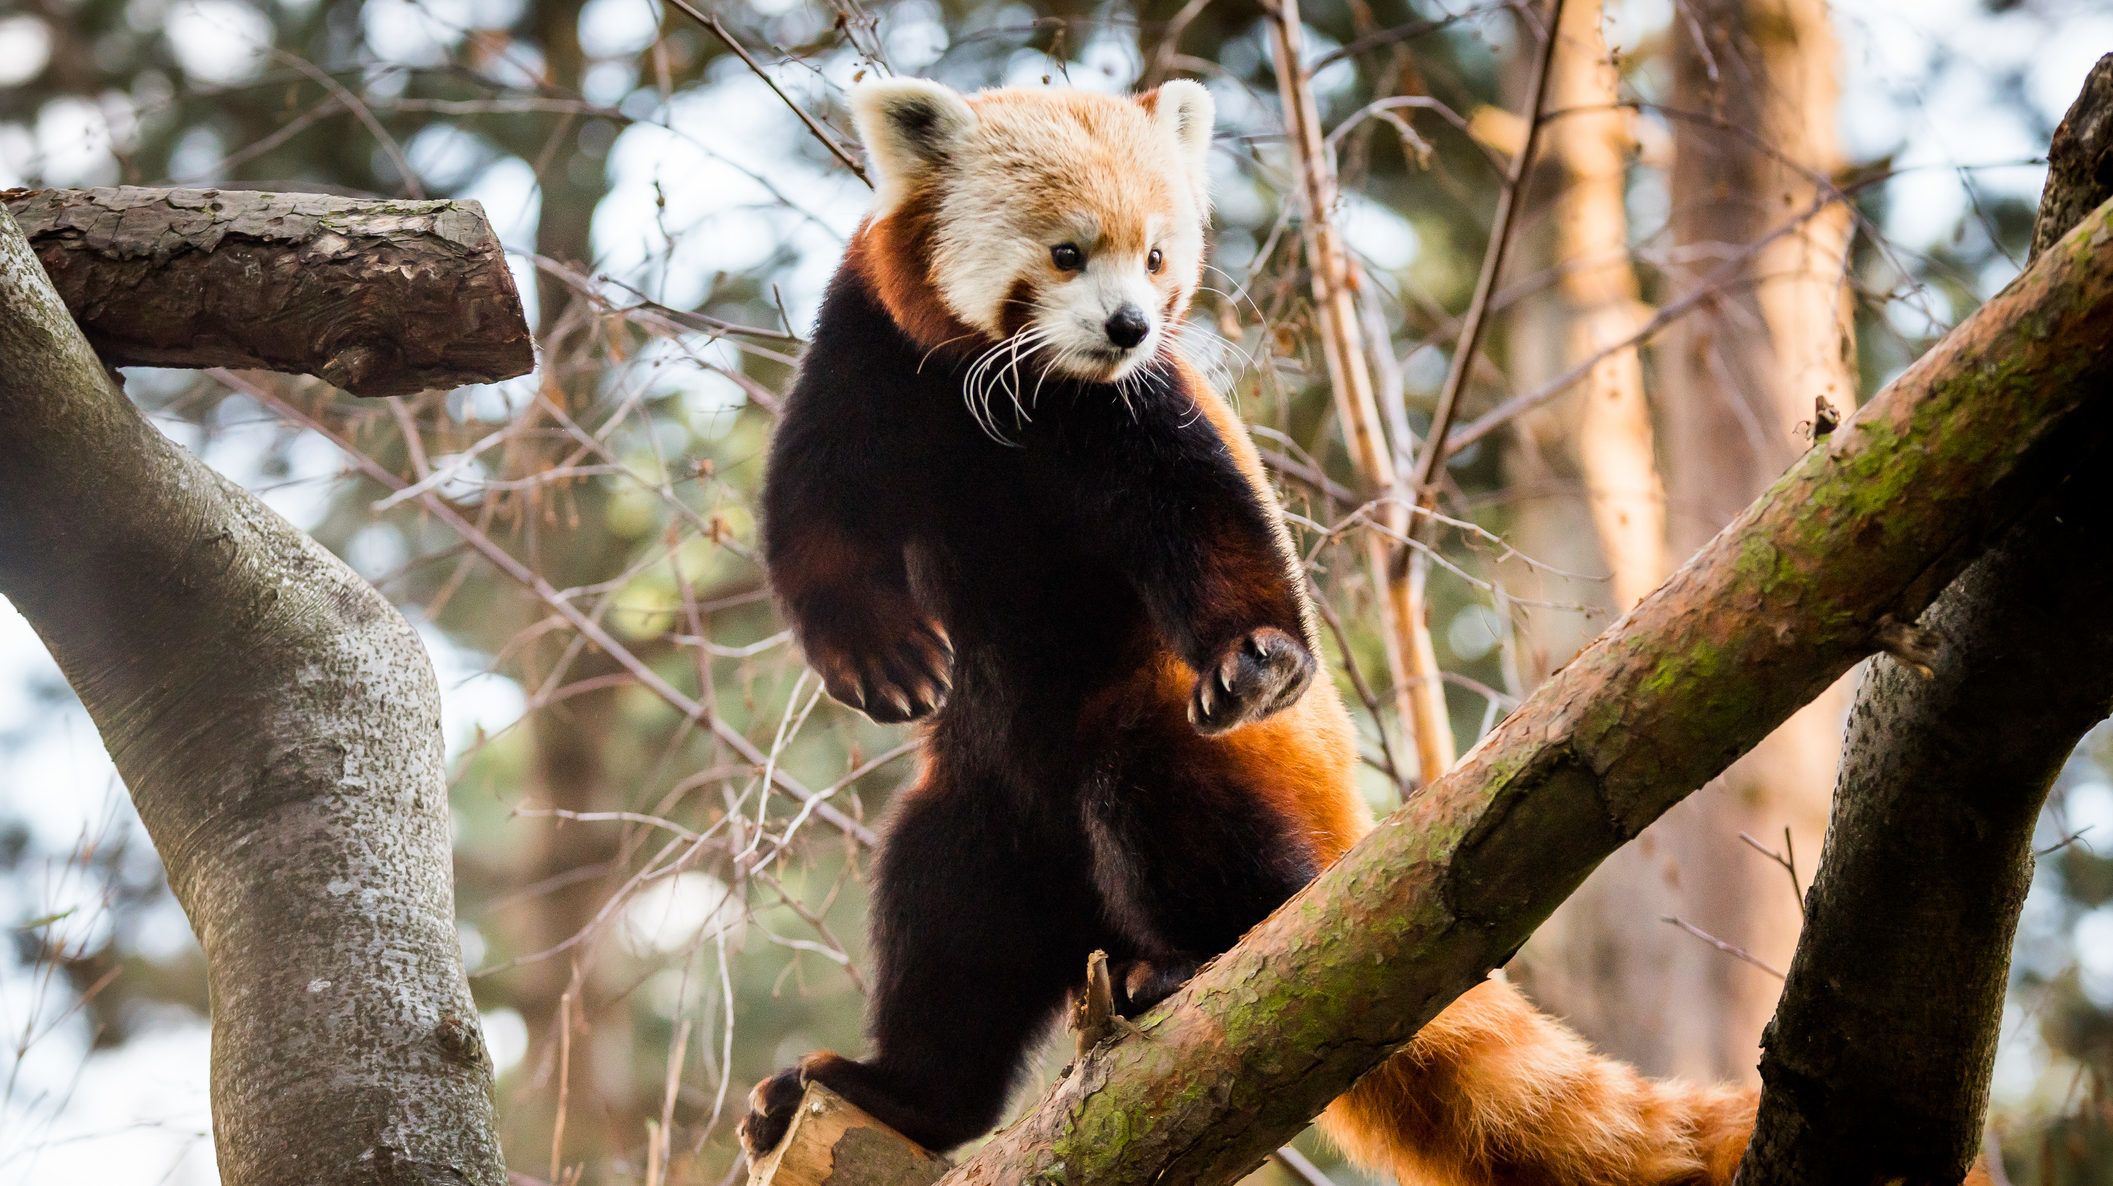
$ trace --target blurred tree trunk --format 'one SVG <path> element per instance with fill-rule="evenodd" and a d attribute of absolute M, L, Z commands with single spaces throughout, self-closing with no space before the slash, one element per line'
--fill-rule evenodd
<path fill-rule="evenodd" d="M 1583 607 L 1579 613 L 1537 608 L 1522 612 L 1520 676 L 1535 685 L 1570 658 L 1615 615 L 1634 607 L 1669 572 L 1666 508 L 1639 350 L 1609 348 L 1633 335 L 1646 316 L 1628 249 L 1626 165 L 1634 144 L 1631 113 L 1618 108 L 1620 75 L 1603 33 L 1604 9 L 1597 0 L 1571 0 L 1564 6 L 1547 107 L 1566 114 L 1548 123 L 1535 192 L 1546 195 L 1547 217 L 1534 245 L 1539 265 L 1555 273 L 1553 287 L 1523 304 L 1512 332 L 1512 374 L 1519 389 L 1533 389 L 1605 353 L 1577 391 L 1522 418 L 1507 456 L 1508 484 L 1522 494 L 1514 540 L 1538 564 L 1513 563 L 1506 571 L 1506 589 L 1517 595 Z M 1628 904 L 1649 892 L 1634 884 L 1641 864 L 1617 854 L 1541 928 L 1519 961 L 1521 980 L 1541 1003 L 1596 1034 L 1629 1027 L 1621 993 L 1608 991 L 1595 952 L 1608 941 L 1609 921 L 1628 918 Z M 1605 572 L 1604 584 L 1571 579 L 1541 565 L 1573 573 Z M 1659 1020 L 1660 1031 L 1680 1026 L 1691 1016 L 1675 1009 Z"/>
<path fill-rule="evenodd" d="M 1542 134 L 1542 162 L 1533 189 L 1547 196 L 1547 220 L 1536 244 L 1540 265 L 1556 274 L 1553 288 L 1523 304 L 1514 330 L 1514 380 L 1521 389 L 1534 389 L 1578 365 L 1599 359 L 1579 391 L 1522 419 L 1507 468 L 1515 481 L 1529 488 L 1521 524 L 1535 546 L 1521 545 L 1528 554 L 1572 571 L 1605 570 L 1610 578 L 1599 607 L 1625 611 L 1658 585 L 1668 571 L 1664 500 L 1639 352 L 1633 347 L 1609 349 L 1634 334 L 1645 318 L 1629 253 L 1625 195 L 1626 163 L 1634 144 L 1630 113 L 1617 109 L 1619 74 L 1602 32 L 1603 6 L 1598 0 L 1570 0 L 1563 8 L 1547 101 L 1550 111 L 1573 113 L 1551 120 Z M 1598 628 L 1581 618 L 1544 616 L 1547 663 L 1531 673 L 1537 678 L 1581 647 Z"/>
<path fill-rule="evenodd" d="M 1674 24 L 1672 224 L 1678 257 L 1671 300 L 1734 260 L 1744 260 L 1728 289 L 1671 328 L 1657 357 L 1671 553 L 1683 557 L 1706 541 L 1808 446 L 1798 426 L 1813 419 L 1816 397 L 1847 413 L 1857 396 L 1846 265 L 1852 212 L 1840 201 L 1821 205 L 1838 164 L 1836 46 L 1823 0 L 1696 0 Z M 1622 904 L 1574 927 L 1563 962 L 1571 988 L 1546 997 L 1603 1047 L 1657 1073 L 1753 1080 L 1758 1039 L 1782 985 L 1776 977 L 1661 920 L 1674 916 L 1737 946 L 1774 968 L 1786 967 L 1800 926 L 1798 900 L 1782 869 L 1740 841 L 1741 832 L 1779 849 L 1787 827 L 1807 876 L 1823 835 L 1846 707 L 1846 685 L 1838 685 L 1793 717 L 1715 784 L 1674 811 L 1595 875 L 1601 902 Z"/>
<path fill-rule="evenodd" d="M 549 818 L 535 821 L 524 884 L 533 890 L 520 931 L 527 951 L 556 952 L 525 967 L 512 987 L 531 1037 L 528 1066 L 538 1086 L 509 1128 L 532 1129 L 536 1144 L 516 1148 L 552 1149 L 557 1108 L 563 1107 L 562 1163 L 590 1162 L 644 1138 L 642 1104 L 635 1082 L 630 1003 L 607 992 L 619 955 L 605 934 L 589 930 L 621 880 L 622 830 L 614 824 Z M 623 735 L 618 718 L 623 686 L 599 686 L 538 710 L 532 719 L 533 806 L 572 812 L 617 811 L 626 805 L 610 769 L 609 740 Z M 620 671 L 615 662 L 596 650 L 573 661 L 562 682 L 595 681 Z"/>
<path fill-rule="evenodd" d="M 594 1164 L 644 1138 L 641 1081 L 658 1077 L 659 1061 L 644 1076 L 633 1074 L 631 1005 L 610 993 L 613 953 L 601 935 L 591 937 L 530 966 L 514 985 L 531 1040 L 526 1064 L 537 1086 L 532 1107 L 516 1109 L 510 1127 L 533 1127 L 529 1148 L 551 1151 L 550 1175 L 561 1176 L 563 1164 Z M 608 812 L 627 806 L 609 751 L 625 686 L 596 682 L 619 672 L 615 661 L 591 647 L 571 660 L 557 682 L 589 687 L 537 711 L 531 719 L 533 806 L 568 813 Z M 539 820 L 521 872 L 524 884 L 537 887 L 520 928 L 527 951 L 546 951 L 582 936 L 620 883 L 621 830 L 613 824 Z M 539 166 L 537 254 L 592 273 L 591 221 L 608 185 L 601 153 L 588 150 L 592 120 L 565 114 L 527 159 Z M 626 542 L 570 528 L 574 501 L 599 498 L 597 486 L 537 487 L 519 511 L 539 568 L 561 590 L 603 580 L 622 564 Z M 591 310 L 571 287 L 545 274 L 538 284 L 537 334 L 545 349 L 542 395 L 554 405 L 572 411 L 592 406 L 599 392 L 596 371 L 571 365 L 594 350 Z M 557 0 L 532 8 L 533 39 L 543 50 L 547 84 L 562 94 L 579 94 L 586 65 L 579 32 L 582 0 Z M 518 433 L 508 463 L 518 472 L 535 473 L 559 463 L 570 443 L 555 434 Z M 529 680 L 539 682 L 569 656 L 553 641 L 528 652 L 541 662 Z M 527 419 L 548 426 L 550 415 L 538 408 Z M 581 514 L 579 522 L 599 523 L 602 516 Z"/>
<path fill-rule="evenodd" d="M 506 1180 L 492 1126 L 491 1067 L 462 967 L 454 924 L 447 797 L 437 683 L 419 637 L 380 594 L 307 536 L 159 434 L 117 388 L 67 312 L 12 218 L 0 210 L 0 589 L 36 628 L 91 715 L 137 807 L 206 955 L 213 1022 L 212 1107 L 219 1176 L 231 1186 L 295 1183 L 498 1186 Z"/>

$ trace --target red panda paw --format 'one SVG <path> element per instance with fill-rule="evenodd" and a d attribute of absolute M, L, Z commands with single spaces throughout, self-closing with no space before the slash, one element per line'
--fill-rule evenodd
<path fill-rule="evenodd" d="M 818 670 L 830 695 L 881 724 L 896 724 L 921 719 L 942 708 L 951 689 L 953 650 L 945 631 L 934 623 L 912 628 L 906 636 L 884 642 L 862 643 L 858 653 L 809 645 L 810 660 Z"/>
<path fill-rule="evenodd" d="M 757 1084 L 749 1096 L 749 1113 L 739 1122 L 738 1135 L 745 1155 L 753 1167 L 783 1140 L 805 1091 L 806 1075 L 802 1064 L 784 1069 Z"/>
<path fill-rule="evenodd" d="M 1262 627 L 1247 634 L 1223 650 L 1218 660 L 1199 676 L 1189 707 L 1189 718 L 1199 732 L 1213 736 L 1288 708 L 1303 693 L 1315 672 L 1316 662 L 1310 650 L 1294 635 L 1273 627 Z"/>

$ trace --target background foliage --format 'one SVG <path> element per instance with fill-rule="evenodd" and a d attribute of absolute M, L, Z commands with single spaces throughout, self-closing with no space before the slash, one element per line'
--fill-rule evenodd
<path fill-rule="evenodd" d="M 510 1161 L 538 1180 L 731 1182 L 731 1128 L 751 1081 L 811 1047 L 859 1048 L 865 834 L 913 769 L 906 740 L 820 697 L 768 602 L 754 557 L 753 498 L 776 399 L 866 189 L 791 112 L 796 103 L 848 141 L 843 90 L 866 73 L 917 72 L 963 87 L 1062 83 L 1114 91 L 1178 73 L 1206 78 L 1220 103 L 1217 231 L 1199 342 L 1257 429 L 1293 508 L 1316 584 L 1339 623 L 1330 658 L 1360 711 L 1375 806 L 1412 789 L 1369 589 L 1345 527 L 1359 508 L 1314 341 L 1266 14 L 1249 3 L 771 0 L 715 7 L 723 36 L 652 0 L 20 0 L 0 13 L 0 185 L 179 184 L 478 199 L 508 242 L 543 350 L 533 377 L 398 402 L 365 402 L 285 376 L 132 372 L 131 389 L 166 429 L 346 557 L 408 613 L 432 645 L 447 695 L 463 942 L 496 1056 Z M 0 977 L 0 1181 L 209 1182 L 204 983 L 198 952 L 86 719 L 20 619 L 0 616 Z M 1842 0 L 1826 10 L 1842 47 L 1813 64 L 1839 76 L 1842 158 L 1825 179 L 1853 209 L 1853 357 L 1867 393 L 2010 277 L 2024 253 L 2047 135 L 2113 25 L 2083 0 Z M 1404 414 L 1398 447 L 1426 427 L 1485 248 L 1540 18 L 1511 1 L 1331 0 L 1306 8 L 1307 58 L 1345 180 L 1339 210 Z M 2044 825 L 2047 847 L 2019 945 L 1992 1128 L 2016 1183 L 2113 1183 L 2113 862 L 2093 847 L 2113 828 L 2113 783 L 2102 744 L 2073 762 Z M 1452 464 L 1432 571 L 1433 628 L 1457 739 L 1468 744 L 1614 608 L 1603 563 L 1530 547 L 1533 507 L 1587 497 L 1574 475 L 1527 478 L 1532 440 L 1498 432 Z M 1706 11 L 1632 0 L 1609 5 L 1606 27 L 1623 103 L 1625 252 L 1647 305 L 1664 305 L 1693 259 L 1674 227 L 1686 205 L 1737 198 L 1673 185 L 1676 61 Z M 1464 412 L 1476 416 L 1523 389 L 1536 305 L 1566 266 L 1528 251 L 1505 273 Z M 1536 175 L 1521 204 L 1522 240 L 1545 234 L 1562 179 Z M 1652 403 L 1725 398 L 1711 386 L 1677 387 L 1651 342 Z M 475 523 L 467 535 L 426 514 L 424 498 L 445 499 Z M 1657 918 L 1603 909 L 1605 930 L 1665 929 Z M 589 646 L 563 610 L 586 615 L 622 647 Z M 540 576 L 523 584 L 488 562 L 496 548 Z"/>

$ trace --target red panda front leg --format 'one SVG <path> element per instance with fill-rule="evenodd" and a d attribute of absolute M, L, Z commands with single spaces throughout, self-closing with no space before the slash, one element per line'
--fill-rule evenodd
<path fill-rule="evenodd" d="M 1201 733 L 1216 735 L 1251 720 L 1268 716 L 1292 705 L 1305 690 L 1317 667 L 1314 657 L 1303 641 L 1275 626 L 1261 626 L 1241 636 L 1221 651 L 1213 664 L 1201 670 L 1189 706 L 1189 718 Z"/>
<path fill-rule="evenodd" d="M 828 694 L 885 725 L 913 720 L 937 711 L 951 689 L 953 650 L 946 629 L 920 606 L 910 587 L 900 544 L 881 539 L 864 539 L 825 520 L 781 509 L 767 542 L 769 572 L 808 662 L 822 678 Z"/>
<path fill-rule="evenodd" d="M 1298 700 L 1317 670 L 1301 579 L 1272 495 L 1242 465 L 1243 438 L 1228 442 L 1208 416 L 1168 414 L 1166 421 L 1144 424 L 1120 439 L 1101 441 L 1098 452 L 1065 458 L 1077 473 L 1081 522 L 1096 525 L 1090 538 L 1128 575 L 1171 648 L 1197 673 L 1189 706 L 1189 721 L 1202 733 L 1214 736 L 1288 708 Z"/>

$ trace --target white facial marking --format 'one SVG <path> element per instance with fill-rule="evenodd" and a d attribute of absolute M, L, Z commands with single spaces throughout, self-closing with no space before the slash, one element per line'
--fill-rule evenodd
<path fill-rule="evenodd" d="M 1046 291 L 1035 322 L 1050 332 L 1054 359 L 1092 377 L 1118 378 L 1152 356 L 1158 346 L 1162 329 L 1164 300 L 1147 266 L 1148 251 L 1129 253 L 1103 251 L 1089 257 L 1082 272 Z M 1142 340 L 1119 341 L 1115 335 L 1128 332 L 1141 318 L 1145 332 Z"/>
<path fill-rule="evenodd" d="M 1137 103 L 1056 91 L 1000 91 L 962 98 L 931 84 L 895 82 L 853 93 L 860 129 L 882 178 L 882 211 L 920 192 L 933 198 L 930 274 L 942 302 L 958 319 L 1009 350 L 1010 367 L 1120 383 L 1167 347 L 1170 308 L 1180 315 L 1199 282 L 1209 201 L 1205 186 L 1212 114 L 1209 93 L 1194 83 L 1171 83 Z M 1076 245 L 1083 261 L 1054 258 L 1052 247 Z"/>

